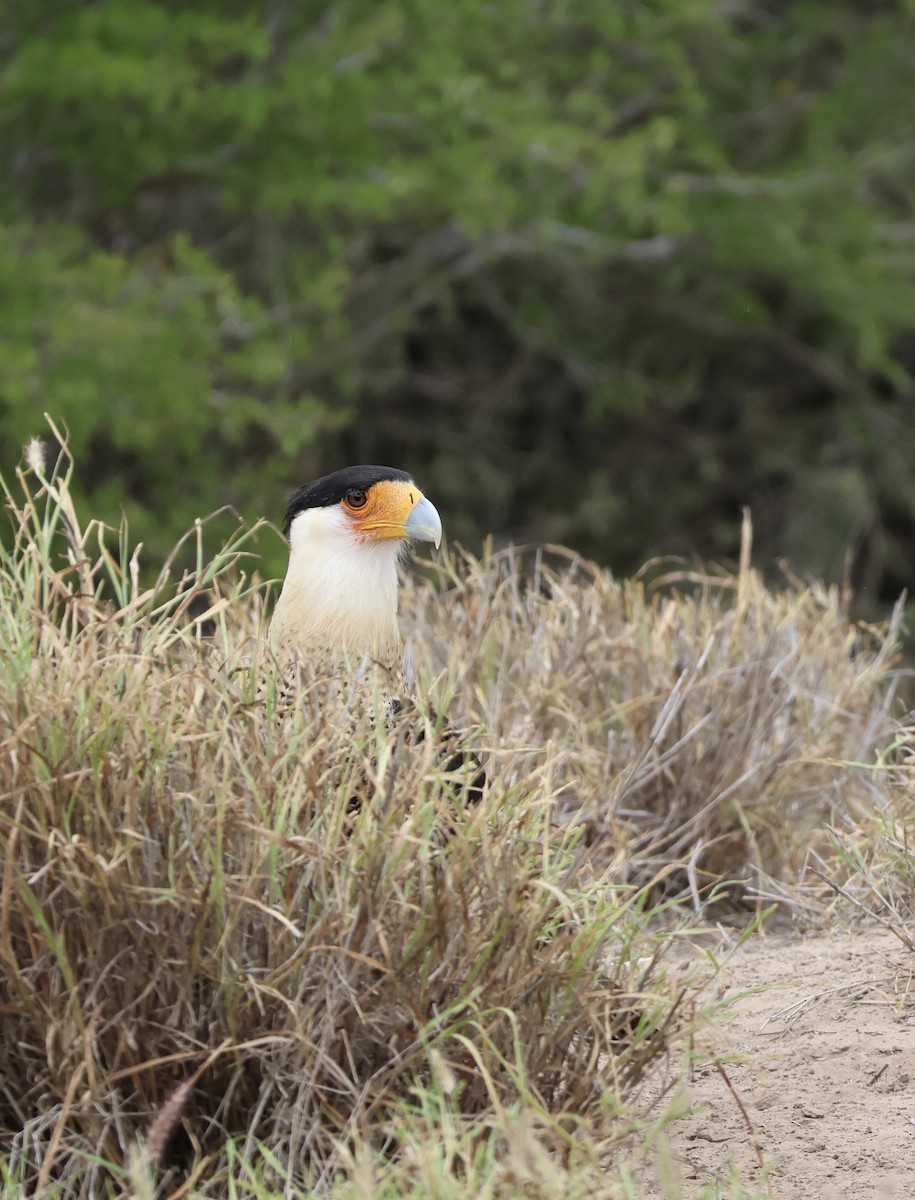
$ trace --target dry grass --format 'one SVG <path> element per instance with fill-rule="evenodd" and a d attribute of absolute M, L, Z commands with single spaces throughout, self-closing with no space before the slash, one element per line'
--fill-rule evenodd
<path fill-rule="evenodd" d="M 871 810 L 852 830 L 833 829 L 831 850 L 814 869 L 818 877 L 832 888 L 836 906 L 851 909 L 868 922 L 876 921 L 894 933 L 907 950 L 915 952 L 915 840 L 912 832 L 915 827 L 915 726 L 912 713 L 900 723 L 894 740 L 870 769 L 880 782 L 882 802 Z"/>
<path fill-rule="evenodd" d="M 597 873 L 611 867 L 617 880 L 663 882 L 665 895 L 688 898 L 697 911 L 726 891 L 734 901 L 761 905 L 784 896 L 780 881 L 796 881 L 811 850 L 828 845 L 827 828 L 850 829 L 881 805 L 890 782 L 885 771 L 871 769 L 898 734 L 891 711 L 901 607 L 885 629 L 857 627 L 847 617 L 847 596 L 820 585 L 771 590 L 749 565 L 750 527 L 744 522 L 744 563 L 738 576 L 678 573 L 646 585 L 638 580 L 617 582 L 607 572 L 562 550 L 524 570 L 515 552 L 456 566 L 445 590 L 413 585 L 409 595 L 409 625 L 419 642 L 429 628 L 448 632 L 434 644 L 439 690 L 453 691 L 468 719 L 485 731 L 499 773 L 538 781 L 555 798 L 553 820 L 566 828 L 582 828 L 586 850 L 581 855 Z"/>
<path fill-rule="evenodd" d="M 476 726 L 494 778 L 485 802 L 457 820 L 430 748 L 403 750 L 372 708 L 344 721 L 310 696 L 280 723 L 261 641 L 263 594 L 245 581 L 242 541 L 200 570 L 177 608 L 163 578 L 145 591 L 124 546 L 112 557 L 97 526 L 82 527 L 69 500 L 67 467 L 53 480 L 22 476 L 9 503 L 15 539 L 0 576 L 0 846 L 0 1036 L 6 1066 L 0 1086 L 0 1163 L 8 1196 L 269 1196 L 635 1196 L 616 1151 L 644 1153 L 668 1116 L 641 1104 L 643 1082 L 675 1067 L 689 1036 L 689 994 L 667 980 L 658 960 L 678 895 L 701 909 L 726 879 L 743 879 L 737 899 L 761 900 L 760 878 L 793 879 L 812 837 L 872 806 L 879 779 L 846 764 L 870 759 L 891 732 L 879 686 L 893 655 L 893 639 L 850 629 L 837 596 L 815 589 L 770 593 L 746 565 L 737 579 L 694 580 L 690 595 L 650 593 L 580 562 L 523 573 L 513 556 L 444 562 L 438 587 L 415 581 L 404 593 L 421 692 L 447 703 L 454 720 Z M 197 585 L 212 588 L 215 637 L 201 641 L 187 617 Z M 442 820 L 455 830 L 442 847 Z"/>

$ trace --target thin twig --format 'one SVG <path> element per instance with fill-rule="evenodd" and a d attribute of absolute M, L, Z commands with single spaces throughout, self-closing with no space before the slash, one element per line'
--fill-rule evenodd
<path fill-rule="evenodd" d="M 810 866 L 809 870 L 835 892 L 844 898 L 895 935 L 908 950 L 915 952 L 915 942 L 906 931 L 904 926 L 901 928 L 891 921 L 868 907 L 843 887 L 831 880 L 815 867 Z M 877 892 L 878 898 L 884 903 L 882 898 Z"/>
<path fill-rule="evenodd" d="M 755 1152 L 760 1169 L 764 1171 L 765 1167 L 762 1149 L 755 1128 L 745 1107 L 737 1091 L 722 1064 L 717 1060 L 714 1065 L 725 1082 L 733 1097 L 743 1117 Z"/>

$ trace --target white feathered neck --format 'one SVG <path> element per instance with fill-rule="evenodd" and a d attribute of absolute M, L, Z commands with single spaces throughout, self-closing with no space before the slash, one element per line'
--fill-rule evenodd
<path fill-rule="evenodd" d="M 398 562 L 408 542 L 400 539 L 364 540 L 357 536 L 338 506 L 305 509 L 293 519 L 290 530 L 290 558 L 284 583 L 273 617 L 271 633 L 276 651 L 319 665 L 345 662 L 354 667 L 366 659 L 377 662 L 388 671 L 401 669 L 402 651 L 398 622 Z"/>

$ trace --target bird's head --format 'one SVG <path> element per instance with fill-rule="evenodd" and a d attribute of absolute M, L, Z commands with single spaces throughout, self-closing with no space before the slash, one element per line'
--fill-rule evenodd
<path fill-rule="evenodd" d="M 300 487 L 290 498 L 286 514 L 284 531 L 289 536 L 292 550 L 301 542 L 317 536 L 331 538 L 352 546 L 371 547 L 383 542 L 395 542 L 397 551 L 410 539 L 433 542 L 437 549 L 441 543 L 442 527 L 438 511 L 424 496 L 408 473 L 394 468 L 378 466 L 357 466 L 340 470 Z"/>
<path fill-rule="evenodd" d="M 357 466 L 343 469 L 300 487 L 289 499 L 284 529 L 290 540 L 289 567 L 273 621 L 276 641 L 303 656 L 335 655 L 357 661 L 366 655 L 390 664 L 400 655 L 400 639 L 397 621 L 397 562 L 412 539 L 441 544 L 442 526 L 438 512 L 407 472 L 384 466 Z"/>

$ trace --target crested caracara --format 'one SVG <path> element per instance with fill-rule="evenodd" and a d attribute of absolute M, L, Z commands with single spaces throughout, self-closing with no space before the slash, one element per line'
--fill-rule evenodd
<path fill-rule="evenodd" d="M 442 526 L 438 512 L 406 472 L 386 466 L 355 466 L 336 471 L 299 488 L 289 499 L 284 528 L 290 547 L 287 572 L 271 623 L 271 637 L 280 662 L 293 660 L 324 672 L 351 672 L 367 665 L 380 668 L 384 687 L 397 693 L 386 697 L 385 708 L 390 717 L 401 721 L 410 710 L 422 725 L 411 699 L 404 694 L 403 651 L 398 620 L 398 565 L 412 540 L 441 544 Z M 438 762 L 444 771 L 460 773 L 467 798 L 473 802 L 481 797 L 486 777 L 476 756 L 459 745 L 459 735 L 448 722 L 440 723 Z M 424 741 L 422 727 L 409 740 Z"/>

